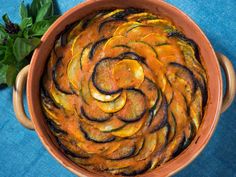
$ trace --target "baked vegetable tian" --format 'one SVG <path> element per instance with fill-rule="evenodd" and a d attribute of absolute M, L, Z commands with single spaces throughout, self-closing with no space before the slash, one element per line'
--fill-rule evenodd
<path fill-rule="evenodd" d="M 141 174 L 151 170 L 174 158 L 186 148 L 194 138 L 202 120 L 207 100 L 207 77 L 202 62 L 198 47 L 194 41 L 188 38 L 168 19 L 139 9 L 129 8 L 123 9 L 102 10 L 90 15 L 67 27 L 59 36 L 50 55 L 45 71 L 42 77 L 41 92 L 41 102 L 49 127 L 56 138 L 61 150 L 73 161 L 80 166 L 90 171 L 101 172 L 126 176 L 131 176 Z"/>

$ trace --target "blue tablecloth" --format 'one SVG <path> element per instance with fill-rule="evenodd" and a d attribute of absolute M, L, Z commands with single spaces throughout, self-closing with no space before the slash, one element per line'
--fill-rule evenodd
<path fill-rule="evenodd" d="M 50 177 L 54 176 L 61 177 L 74 175 L 57 162 L 45 149 L 34 131 L 27 130 L 20 125 L 15 118 L 12 106 L 12 88 L 0 90 L 0 177 Z M 194 19 L 197 24 L 202 28 L 212 43 L 215 49 L 227 55 L 236 67 L 236 14 L 235 10 L 236 6 L 236 0 L 190 0 L 168 0 L 168 2 L 176 6 L 185 12 Z M 176 175 L 178 177 L 236 177 L 236 101 L 234 100 L 233 105 L 221 117 L 216 130 L 209 143 L 201 154 L 186 168 Z M 12 19 L 17 22 L 19 20 L 18 9 L 21 0 L 0 0 L 0 15 L 7 12 Z M 57 0 L 57 5 L 62 13 L 81 2 L 81 0 Z M 26 4 L 32 0 L 25 0 Z"/>

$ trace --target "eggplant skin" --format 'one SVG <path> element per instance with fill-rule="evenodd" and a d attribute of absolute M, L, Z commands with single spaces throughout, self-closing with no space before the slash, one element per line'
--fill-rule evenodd
<path fill-rule="evenodd" d="M 60 87 L 60 85 L 57 81 L 56 76 L 57 78 L 57 72 L 56 72 L 58 65 L 60 65 L 62 61 L 63 57 L 59 57 L 56 62 L 54 66 L 53 65 L 52 74 L 52 79 L 56 88 L 56 89 L 65 94 L 70 95 L 74 93 L 72 92 L 71 92 L 64 90 Z"/>
<path fill-rule="evenodd" d="M 51 120 L 47 118 L 47 122 L 49 127 L 52 132 L 56 134 L 60 134 L 67 135 L 68 133 L 60 128 L 59 129 L 58 125 L 54 124 L 56 123 Z"/>
<path fill-rule="evenodd" d="M 128 172 L 124 172 L 120 173 L 120 175 L 127 176 L 134 176 L 139 175 L 144 173 L 150 169 L 152 165 L 152 162 L 151 161 L 147 163 L 144 167 L 144 168 L 141 169 Z"/>
<path fill-rule="evenodd" d="M 100 33 L 104 27 L 106 25 L 112 22 L 121 21 L 121 22 L 125 22 L 128 20 L 124 19 L 109 19 L 107 20 L 106 20 L 99 24 L 98 31 Z"/>
<path fill-rule="evenodd" d="M 83 133 L 85 138 L 89 141 L 95 142 L 96 143 L 100 143 L 98 144 L 103 143 L 108 143 L 114 141 L 116 138 L 114 136 L 110 138 L 103 140 L 99 140 L 99 141 L 95 139 L 94 139 L 90 136 L 89 135 L 83 128 L 80 124 L 80 129 L 82 133 Z"/>
<path fill-rule="evenodd" d="M 106 42 L 109 38 L 103 38 L 101 39 L 93 44 L 93 45 L 89 53 L 89 59 L 91 60 L 93 57 L 97 48 L 97 46 L 98 48 L 100 44 L 101 46 L 101 44 Z"/>
<path fill-rule="evenodd" d="M 139 9 L 130 7 L 131 8 L 128 8 L 123 11 L 119 12 L 115 14 L 110 17 L 112 19 L 117 19 L 115 20 L 122 19 L 123 19 L 127 16 L 131 14 L 139 13 L 145 11 L 143 9 Z"/>
<path fill-rule="evenodd" d="M 197 84 L 200 89 L 202 94 L 202 99 L 203 111 L 204 113 L 204 107 L 206 106 L 208 99 L 208 90 L 207 90 L 205 81 L 203 78 L 204 84 L 205 85 L 201 84 L 202 83 L 198 81 Z"/>
<path fill-rule="evenodd" d="M 199 51 L 198 45 L 196 44 L 194 40 L 188 38 L 182 33 L 178 31 L 174 31 L 167 34 L 169 35 L 166 36 L 171 37 L 175 37 L 181 40 L 186 42 L 187 43 L 194 49 L 195 57 L 201 64 L 201 61 Z"/>
<path fill-rule="evenodd" d="M 134 52 L 123 52 L 125 53 L 121 53 L 117 58 L 118 59 L 122 59 L 129 58 L 140 61 L 141 62 L 145 64 L 145 58 L 141 56 L 140 56 Z"/>
<path fill-rule="evenodd" d="M 157 115 L 161 108 L 162 109 L 164 110 L 164 114 L 161 123 L 153 129 L 152 128 L 151 133 L 153 133 L 159 130 L 164 127 L 167 123 L 168 121 L 167 122 L 168 118 L 168 104 L 166 99 L 164 95 L 163 97 L 162 104 L 159 109 L 157 113 L 156 113 Z M 150 117 L 151 115 L 152 117 L 150 124 L 151 125 L 154 115 L 155 116 L 152 110 L 150 113 Z"/>
<path fill-rule="evenodd" d="M 64 153 L 71 156 L 71 157 L 84 159 L 88 159 L 90 157 L 88 156 L 83 156 L 73 152 L 67 148 L 67 147 L 63 145 L 59 139 L 60 138 L 56 138 L 58 144 L 61 149 L 62 149 Z"/>
<path fill-rule="evenodd" d="M 185 66 L 175 62 L 170 62 L 169 65 L 179 68 L 183 70 L 188 73 L 188 74 L 191 78 L 193 86 L 193 88 L 192 92 L 195 93 L 197 89 L 198 82 L 194 75 L 192 71 Z"/>
<path fill-rule="evenodd" d="M 101 89 L 96 82 L 96 75 L 97 69 L 99 66 L 99 64 L 105 60 L 116 60 L 118 59 L 114 58 L 107 57 L 102 59 L 98 62 L 97 62 L 93 70 L 92 76 L 92 80 L 93 84 L 96 88 L 97 90 L 103 94 L 109 95 L 119 93 L 122 91 L 122 88 L 116 89 L 118 90 L 106 91 Z"/>
<path fill-rule="evenodd" d="M 186 140 L 186 138 L 183 132 L 182 137 L 182 139 L 178 146 L 175 150 L 172 155 L 172 159 L 173 158 L 179 155 L 184 149 L 184 144 Z"/>
<path fill-rule="evenodd" d="M 129 153 L 122 156 L 122 154 L 120 157 L 114 158 L 107 158 L 110 160 L 121 160 L 126 159 L 133 156 L 134 155 L 136 150 L 136 146 L 133 146 L 131 150 L 130 149 Z"/>

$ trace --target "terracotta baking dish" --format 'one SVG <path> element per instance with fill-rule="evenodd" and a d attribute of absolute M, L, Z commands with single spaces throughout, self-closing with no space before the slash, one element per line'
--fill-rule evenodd
<path fill-rule="evenodd" d="M 178 156 L 152 171 L 140 176 L 151 177 L 170 176 L 187 166 L 194 158 L 196 158 L 206 145 L 213 133 L 221 113 L 227 109 L 233 101 L 235 94 L 235 73 L 231 62 L 222 54 L 216 54 L 207 38 L 201 30 L 188 16 L 178 9 L 163 1 L 159 0 L 89 0 L 89 1 L 82 3 L 71 9 L 58 19 L 50 28 L 42 38 L 42 42 L 39 48 L 36 49 L 33 55 L 30 65 L 25 67 L 17 76 L 15 88 L 13 92 L 13 100 L 15 113 L 18 120 L 27 128 L 35 130 L 43 144 L 50 154 L 58 160 L 61 164 L 72 172 L 79 176 L 107 176 L 103 174 L 96 174 L 87 171 L 81 168 L 69 159 L 60 151 L 56 142 L 53 136 L 48 129 L 40 104 L 40 96 L 39 92 L 40 84 L 40 79 L 42 75 L 48 55 L 52 48 L 56 37 L 60 32 L 64 30 L 66 26 L 94 11 L 106 8 L 117 7 L 123 8 L 132 7 L 147 9 L 148 11 L 168 17 L 180 28 L 182 29 L 186 36 L 194 40 L 199 46 L 201 54 L 204 60 L 205 66 L 208 76 L 208 90 L 209 94 L 208 103 L 201 126 L 195 138 L 189 146 Z M 26 81 L 27 78 L 27 99 L 31 120 L 28 119 L 24 111 L 22 100 L 22 94 Z M 219 62 L 223 68 L 226 75 L 226 92 L 223 98 L 223 84 L 220 67 Z"/>

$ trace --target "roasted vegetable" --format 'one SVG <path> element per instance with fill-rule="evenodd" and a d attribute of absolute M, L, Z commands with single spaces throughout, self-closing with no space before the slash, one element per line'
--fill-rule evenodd
<path fill-rule="evenodd" d="M 130 8 L 126 9 L 109 9 L 90 14 L 67 28 L 58 38 L 52 51 L 43 76 L 41 94 L 42 107 L 50 128 L 58 140 L 59 147 L 70 159 L 83 168 L 90 170 L 116 175 L 131 176 L 139 175 L 152 170 L 180 154 L 192 141 L 196 135 L 202 121 L 207 100 L 207 77 L 199 50 L 195 43 L 182 34 L 169 19 L 138 9 Z"/>

